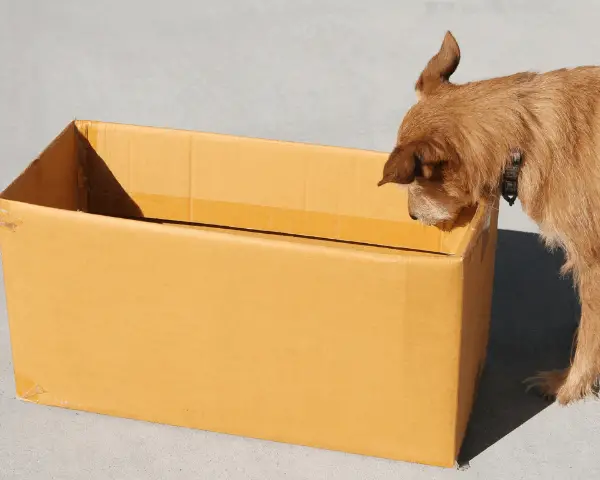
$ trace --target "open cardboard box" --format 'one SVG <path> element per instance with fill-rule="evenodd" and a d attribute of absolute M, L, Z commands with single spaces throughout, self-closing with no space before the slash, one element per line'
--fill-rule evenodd
<path fill-rule="evenodd" d="M 441 466 L 453 466 L 468 422 L 487 343 L 497 226 L 497 209 L 483 206 L 466 212 L 455 229 L 446 232 L 409 220 L 403 189 L 376 187 L 387 155 L 381 153 L 88 121 L 74 121 L 3 193 L 0 200 L 0 239 L 17 393 L 21 399 L 43 404 L 245 436 Z"/>

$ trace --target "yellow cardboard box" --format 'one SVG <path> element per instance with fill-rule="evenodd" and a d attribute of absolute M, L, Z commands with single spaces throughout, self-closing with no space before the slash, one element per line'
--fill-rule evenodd
<path fill-rule="evenodd" d="M 453 466 L 468 420 L 487 343 L 497 226 L 497 209 L 483 206 L 465 213 L 460 226 L 447 233 L 408 219 L 404 190 L 377 187 L 386 155 L 382 153 L 89 121 L 75 121 L 4 191 L 0 199 L 0 242 L 18 397 L 35 403 L 336 450 L 443 466 Z"/>

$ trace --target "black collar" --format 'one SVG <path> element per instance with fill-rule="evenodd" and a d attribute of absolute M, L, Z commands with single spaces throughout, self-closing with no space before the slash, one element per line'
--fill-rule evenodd
<path fill-rule="evenodd" d="M 504 171 L 501 184 L 501 192 L 504 199 L 508 202 L 509 206 L 512 206 L 516 200 L 518 195 L 518 179 L 522 162 L 522 152 L 518 149 L 513 149 L 510 154 L 511 156 L 511 161 Z"/>

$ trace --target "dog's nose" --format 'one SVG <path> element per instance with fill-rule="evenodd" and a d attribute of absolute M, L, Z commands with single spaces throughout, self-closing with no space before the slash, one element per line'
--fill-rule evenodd
<path fill-rule="evenodd" d="M 409 214 L 410 218 L 413 220 L 418 220 L 418 219 L 414 214 L 410 213 Z"/>

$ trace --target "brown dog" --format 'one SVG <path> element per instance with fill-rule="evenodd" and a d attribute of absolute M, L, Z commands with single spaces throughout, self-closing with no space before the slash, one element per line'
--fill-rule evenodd
<path fill-rule="evenodd" d="M 582 312 L 577 338 L 577 347 L 570 368 L 559 371 L 543 372 L 527 381 L 563 404 L 578 400 L 594 392 L 600 373 L 600 66 L 558 70 L 540 74 L 530 72 L 458 85 L 448 82 L 460 62 L 460 50 L 454 37 L 448 32 L 439 51 L 428 63 L 416 83 L 418 101 L 407 113 L 400 126 L 396 146 L 385 165 L 381 185 L 391 182 L 407 186 L 409 195 L 409 214 L 427 225 L 440 225 L 454 220 L 463 207 L 479 202 L 495 202 L 502 181 L 510 170 L 516 152 L 522 152 L 522 163 L 511 169 L 518 178 L 518 195 L 525 211 L 538 224 L 547 245 L 563 247 L 567 260 L 563 269 L 574 274 L 582 305 Z"/>

